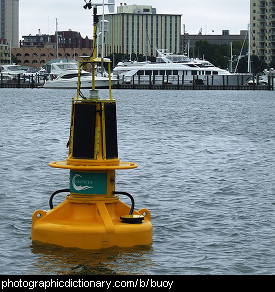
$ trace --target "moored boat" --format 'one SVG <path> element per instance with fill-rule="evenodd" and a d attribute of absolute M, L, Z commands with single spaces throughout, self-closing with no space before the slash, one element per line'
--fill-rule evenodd
<path fill-rule="evenodd" d="M 253 75 L 249 73 L 240 74 L 238 73 L 231 73 L 228 71 L 215 66 L 207 60 L 191 59 L 184 55 L 178 55 L 167 53 L 162 50 L 158 50 L 158 55 L 156 63 L 140 63 L 116 66 L 113 71 L 114 73 L 121 82 L 140 84 L 161 84 L 165 83 L 174 84 L 192 84 L 194 83 L 204 85 L 246 85 Z"/>
<path fill-rule="evenodd" d="M 14 64 L 10 64 L 6 65 L 0 65 L 0 72 L 2 76 L 11 79 L 16 77 L 17 79 L 19 74 L 20 75 L 26 74 L 26 71 L 22 66 Z"/>
<path fill-rule="evenodd" d="M 73 61 L 67 62 L 57 61 L 50 64 L 50 72 L 46 81 L 43 87 L 46 88 L 54 88 L 58 89 L 59 88 L 76 89 L 78 82 L 78 63 Z M 109 79 L 108 75 L 106 75 L 104 70 L 98 70 L 95 77 L 95 88 L 108 88 L 109 84 Z M 87 71 L 81 70 L 80 74 L 81 76 L 80 80 L 81 82 L 81 88 L 91 88 L 92 84 L 92 74 Z M 111 82 L 112 84 L 116 83 L 116 78 L 111 78 Z"/>

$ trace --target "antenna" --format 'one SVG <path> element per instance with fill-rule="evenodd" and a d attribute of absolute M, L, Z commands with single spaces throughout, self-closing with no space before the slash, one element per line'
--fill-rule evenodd
<path fill-rule="evenodd" d="M 114 13 L 115 4 L 115 0 L 108 0 L 108 3 L 104 3 L 104 0 L 103 1 L 102 3 L 95 3 L 91 1 L 93 0 L 89 0 L 89 3 L 88 1 L 87 3 L 88 0 L 84 0 L 86 4 L 82 7 L 85 9 L 89 9 L 89 10 L 93 7 L 104 6 L 108 6 L 108 9 L 110 13 Z"/>
<path fill-rule="evenodd" d="M 88 0 L 90 1 L 88 3 L 87 0 L 84 0 L 86 4 L 82 7 L 85 9 L 89 9 L 94 8 L 94 16 L 96 20 L 95 23 L 98 23 L 97 8 L 98 6 L 102 6 L 102 28 L 101 35 L 102 41 L 101 56 L 104 57 L 104 23 L 105 25 L 104 16 L 104 10 L 105 6 L 107 6 L 110 13 L 114 13 L 115 1 L 116 0 L 108 0 L 108 4 L 104 2 L 106 0 L 102 0 L 103 2 L 101 3 L 93 3 L 92 0 Z M 96 35 L 95 38 L 96 40 Z"/>

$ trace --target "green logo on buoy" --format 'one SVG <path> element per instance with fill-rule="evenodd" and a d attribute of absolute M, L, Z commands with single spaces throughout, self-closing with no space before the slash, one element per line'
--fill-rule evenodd
<path fill-rule="evenodd" d="M 98 194 L 102 195 L 107 194 L 107 173 L 91 173 L 79 172 L 71 171 L 70 174 L 70 191 L 71 193 L 84 194 Z"/>

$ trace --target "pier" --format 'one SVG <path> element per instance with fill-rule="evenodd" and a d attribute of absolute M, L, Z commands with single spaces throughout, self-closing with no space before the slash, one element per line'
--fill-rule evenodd
<path fill-rule="evenodd" d="M 210 76 L 213 78 L 207 78 L 205 83 L 201 80 L 198 79 L 198 76 L 194 76 L 192 82 L 188 84 L 185 83 L 184 78 L 180 79 L 179 75 L 176 81 L 174 77 L 174 79 L 167 75 L 162 77 L 162 82 L 155 80 L 154 76 L 149 75 L 148 80 L 144 79 L 142 81 L 139 75 L 137 79 L 133 75 L 131 82 L 126 82 L 125 79 L 119 81 L 113 88 L 118 89 L 135 89 L 158 90 L 274 90 L 274 80 L 273 76 L 268 76 L 267 84 L 259 83 L 259 76 L 253 76 L 254 83 L 249 84 L 245 84 L 242 75 L 238 76 L 237 84 L 233 85 L 229 84 L 228 78 L 224 77 L 222 79 L 222 84 L 214 84 L 214 76 Z"/>
<path fill-rule="evenodd" d="M 274 89 L 270 86 L 266 85 L 198 85 L 194 84 L 192 85 L 170 84 L 128 84 L 122 83 L 124 84 L 119 84 L 113 85 L 112 89 L 133 89 L 154 90 L 272 90 Z"/>
<path fill-rule="evenodd" d="M 0 83 L 0 88 L 38 88 L 43 87 L 43 83 L 16 83 L 12 82 L 10 83 Z"/>
<path fill-rule="evenodd" d="M 8 81 L 2 73 L 0 76 L 0 88 L 34 88 L 43 87 L 44 83 L 44 79 L 43 81 L 38 74 L 24 75 L 23 76 L 19 74 L 15 77 L 12 79 L 8 79 Z"/>
<path fill-rule="evenodd" d="M 147 83 L 139 79 L 137 80 L 133 78 L 131 82 L 120 81 L 116 84 L 112 85 L 112 89 L 124 89 L 128 90 L 132 89 L 149 90 L 259 90 L 257 91 L 270 90 L 268 91 L 274 90 L 274 77 L 269 76 L 267 84 L 260 84 L 257 82 L 253 82 L 252 84 L 246 85 L 239 81 L 237 85 L 228 85 L 228 82 L 225 77 L 223 80 L 223 84 L 219 85 L 215 85 L 208 81 L 207 84 L 200 84 L 195 77 L 192 83 L 188 84 L 183 84 L 178 77 L 178 82 L 174 83 L 166 81 L 169 80 L 169 76 L 165 78 L 164 77 L 161 83 L 156 83 L 153 78 L 149 78 Z M 18 76 L 10 80 L 5 80 L 1 73 L 0 80 L 0 88 L 42 88 L 45 82 L 43 78 L 39 78 L 39 75 L 34 74 L 30 76 Z"/>
<path fill-rule="evenodd" d="M 148 75 L 148 79 L 146 78 L 141 79 L 140 75 L 139 77 L 132 76 L 131 81 L 128 79 L 126 83 L 125 75 L 117 84 L 113 86 L 113 88 L 120 89 L 135 89 L 158 90 L 274 90 L 274 80 L 273 76 L 269 76 L 266 84 L 259 83 L 259 76 L 253 76 L 252 80 L 255 80 L 250 84 L 246 84 L 243 75 L 238 75 L 236 84 L 232 85 L 229 81 L 228 77 L 223 76 L 221 84 L 215 84 L 214 80 L 215 76 L 207 77 L 205 82 L 198 77 L 200 76 L 193 76 L 193 80 L 186 84 L 184 77 L 167 75 L 162 77 L 162 81 L 156 80 L 155 76 Z"/>

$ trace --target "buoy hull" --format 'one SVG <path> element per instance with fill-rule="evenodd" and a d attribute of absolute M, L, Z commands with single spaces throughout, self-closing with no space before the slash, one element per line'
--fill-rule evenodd
<path fill-rule="evenodd" d="M 152 234 L 153 228 L 150 219 L 150 212 L 144 209 L 140 210 L 142 213 L 146 212 L 143 222 L 137 224 L 123 223 L 119 217 L 129 213 L 130 208 L 117 198 L 96 200 L 84 198 L 73 198 L 68 195 L 65 201 L 53 209 L 48 211 L 38 210 L 33 213 L 32 224 L 32 240 L 50 244 L 53 244 L 65 247 L 72 247 L 86 249 L 95 249 L 108 248 L 113 246 L 124 247 L 131 247 L 137 245 L 150 245 L 152 242 Z M 140 215 L 139 211 L 134 211 L 133 214 Z"/>

